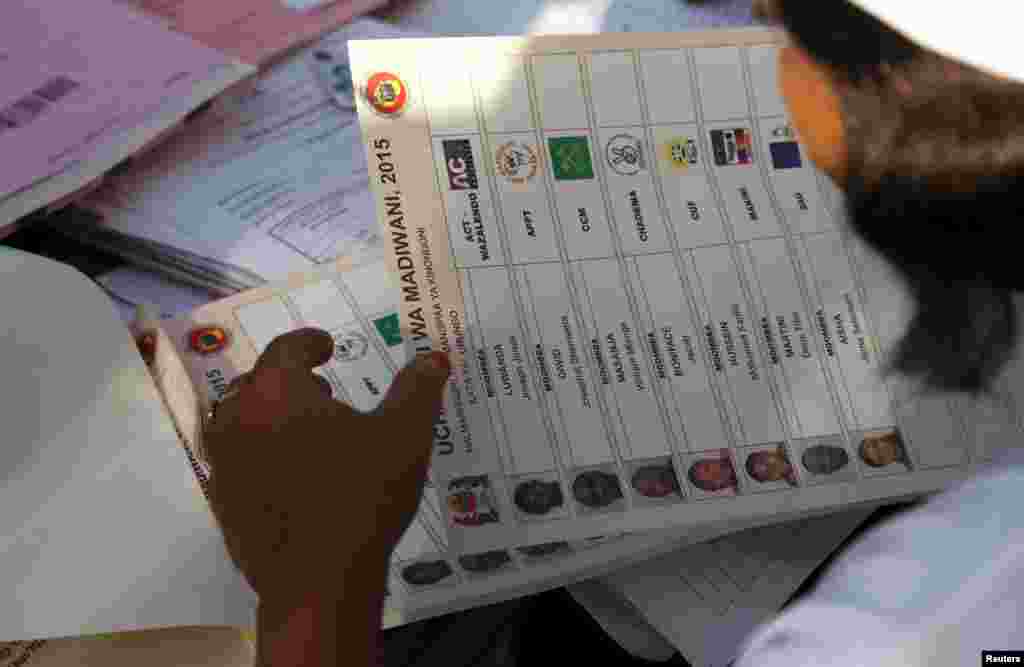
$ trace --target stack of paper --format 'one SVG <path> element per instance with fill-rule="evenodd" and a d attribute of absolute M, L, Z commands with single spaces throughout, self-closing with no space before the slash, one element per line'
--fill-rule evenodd
<path fill-rule="evenodd" d="M 105 0 L 85 0 L 69 3 L 52 0 L 16 0 L 4 3 L 0 32 L 0 229 L 42 207 L 55 205 L 97 181 L 104 173 L 164 135 L 200 105 L 253 72 L 252 68 L 166 29 L 158 21 Z"/>
<path fill-rule="evenodd" d="M 406 34 L 381 22 L 365 20 L 352 23 L 266 72 L 250 89 L 232 91 L 220 98 L 173 142 L 163 145 L 114 178 L 84 203 L 99 216 L 80 215 L 59 230 L 118 254 L 135 263 L 209 289 L 233 292 L 308 269 L 342 255 L 375 257 L 379 236 L 356 113 L 337 104 L 322 74 L 325 65 L 342 72 L 347 69 L 346 42 L 353 37 L 366 38 Z"/>
<path fill-rule="evenodd" d="M 221 0 L 215 3 L 204 0 L 116 0 L 122 3 L 135 6 L 166 21 L 169 27 L 189 35 L 200 42 L 249 63 L 263 65 L 295 46 L 312 40 L 343 23 L 385 4 L 389 0 Z"/>

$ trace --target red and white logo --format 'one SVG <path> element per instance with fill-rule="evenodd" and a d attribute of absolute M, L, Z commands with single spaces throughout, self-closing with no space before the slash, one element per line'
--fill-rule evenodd
<path fill-rule="evenodd" d="M 210 355 L 218 352 L 224 349 L 230 340 L 227 332 L 223 327 L 212 325 L 198 327 L 191 330 L 188 335 L 188 340 L 190 349 L 200 355 Z"/>
<path fill-rule="evenodd" d="M 387 72 L 379 72 L 374 74 L 368 79 L 365 89 L 365 97 L 372 108 L 380 115 L 391 117 L 399 115 L 405 108 L 409 98 L 408 88 L 404 81 L 394 74 Z"/>

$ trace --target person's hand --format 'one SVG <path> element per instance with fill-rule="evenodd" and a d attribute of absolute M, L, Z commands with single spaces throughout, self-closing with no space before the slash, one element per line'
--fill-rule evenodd
<path fill-rule="evenodd" d="M 389 555 L 416 511 L 429 463 L 433 421 L 439 411 L 450 366 L 441 352 L 419 356 L 398 375 L 377 409 L 364 415 L 331 397 L 329 384 L 310 371 L 330 359 L 334 348 L 330 335 L 317 329 L 304 329 L 279 336 L 265 350 L 252 371 L 240 377 L 218 407 L 204 437 L 204 451 L 211 468 L 210 500 L 223 530 L 228 551 L 262 601 L 273 600 L 275 605 L 300 606 L 312 593 L 324 600 L 343 593 L 345 577 L 377 577 L 382 594 Z"/>

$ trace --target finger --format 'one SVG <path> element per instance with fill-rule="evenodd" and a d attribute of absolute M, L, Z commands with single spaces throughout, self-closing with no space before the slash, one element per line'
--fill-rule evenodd
<path fill-rule="evenodd" d="M 308 372 L 330 360 L 334 350 L 333 338 L 325 331 L 314 328 L 304 328 L 277 336 L 267 347 L 256 363 L 254 371 L 265 369 L 275 369 L 285 371 L 299 371 Z"/>
<path fill-rule="evenodd" d="M 229 382 L 225 391 L 224 392 L 224 396 L 231 396 L 236 390 L 240 390 L 242 386 L 250 381 L 252 376 L 250 372 L 241 373 Z"/>
<path fill-rule="evenodd" d="M 440 352 L 419 355 L 399 372 L 376 411 L 378 414 L 392 415 L 413 429 L 428 432 L 435 418 L 441 409 L 443 393 L 450 371 L 450 363 L 446 355 Z"/>

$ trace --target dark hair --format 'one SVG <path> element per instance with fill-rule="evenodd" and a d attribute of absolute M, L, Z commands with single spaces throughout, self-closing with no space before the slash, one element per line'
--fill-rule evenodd
<path fill-rule="evenodd" d="M 409 565 L 404 568 L 401 575 L 404 580 L 411 585 L 424 586 L 434 584 L 446 578 L 452 574 L 452 569 L 445 560 L 438 560 L 436 561 L 420 562 Z"/>
<path fill-rule="evenodd" d="M 749 454 L 746 460 L 745 465 L 746 470 L 750 477 L 761 483 L 768 481 L 759 477 L 756 471 L 756 466 L 761 462 L 768 460 L 773 457 L 778 457 L 785 461 L 787 465 L 791 465 L 784 451 L 780 449 L 775 449 L 771 450 L 763 450 L 754 452 Z"/>
<path fill-rule="evenodd" d="M 550 482 L 536 479 L 526 481 L 519 484 L 514 491 L 514 501 L 517 507 L 525 513 L 533 515 L 542 515 L 563 504 L 564 500 L 560 484 L 556 481 Z"/>
<path fill-rule="evenodd" d="M 895 441 L 896 447 L 896 458 L 893 462 L 906 462 L 906 450 L 904 446 L 900 432 L 898 430 L 869 438 L 870 434 L 866 434 L 862 440 L 858 448 L 858 452 L 862 461 L 875 468 L 884 467 L 889 464 L 876 462 L 866 455 L 866 451 L 869 440 L 884 439 L 891 438 Z"/>
<path fill-rule="evenodd" d="M 590 508 L 601 508 L 610 505 L 623 497 L 618 477 L 610 473 L 600 470 L 589 470 L 578 475 L 572 484 L 573 496 L 578 502 Z"/>
<path fill-rule="evenodd" d="M 674 468 L 671 463 L 642 466 L 634 471 L 631 481 L 632 487 L 641 495 L 646 497 L 657 498 L 680 493 L 679 482 Z M 644 489 L 645 482 L 663 483 L 667 491 L 664 495 L 650 494 L 650 488 Z"/>
<path fill-rule="evenodd" d="M 917 305 L 909 327 L 889 361 L 888 369 L 922 380 L 927 387 L 943 390 L 982 391 L 1013 352 L 1017 329 L 1012 293 L 1024 286 L 1024 270 L 1010 225 L 1024 218 L 1024 85 L 1003 80 L 919 47 L 846 0 L 767 0 L 772 14 L 781 21 L 797 44 L 834 73 L 843 110 L 848 158 L 846 204 L 852 229 L 899 270 Z"/>
<path fill-rule="evenodd" d="M 817 475 L 829 475 L 847 466 L 849 462 L 849 456 L 845 449 L 836 445 L 816 444 L 805 449 L 801 457 L 801 462 L 806 470 Z"/>

